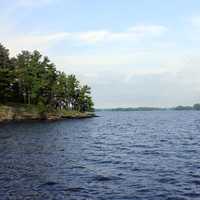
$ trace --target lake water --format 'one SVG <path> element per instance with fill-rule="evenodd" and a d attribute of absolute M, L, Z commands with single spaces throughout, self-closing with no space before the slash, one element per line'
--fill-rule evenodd
<path fill-rule="evenodd" d="M 64 200 L 172 200 L 185 200 L 200 199 L 200 112 L 188 111 L 155 111 L 153 112 L 102 112 L 96 113 L 102 117 L 79 120 L 66 120 L 55 122 L 22 122 L 3 124 L 0 125 L 0 200 Z"/>

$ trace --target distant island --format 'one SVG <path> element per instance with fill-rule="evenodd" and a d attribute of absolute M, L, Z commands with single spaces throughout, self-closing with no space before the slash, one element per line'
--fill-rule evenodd
<path fill-rule="evenodd" d="M 97 111 L 160 111 L 175 110 L 179 111 L 184 110 L 182 111 L 187 110 L 195 110 L 200 111 L 200 104 L 195 104 L 192 106 L 179 106 L 168 108 L 151 107 L 130 107 L 120 108 L 122 107 L 117 108 L 113 108 L 99 109 L 94 109 Z"/>
<path fill-rule="evenodd" d="M 87 85 L 81 85 L 75 75 L 67 75 L 63 72 L 58 71 L 55 66 L 46 56 L 42 56 L 39 51 L 28 52 L 30 51 L 23 51 L 15 57 L 10 58 L 9 54 L 9 50 L 5 48 L 1 43 L 0 46 L 0 121 L 13 120 L 36 119 L 47 119 L 51 120 L 63 118 L 81 118 L 94 116 L 94 106 L 91 95 L 91 88 Z"/>

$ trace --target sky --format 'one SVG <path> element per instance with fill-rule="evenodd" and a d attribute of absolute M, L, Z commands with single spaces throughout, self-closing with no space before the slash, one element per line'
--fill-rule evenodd
<path fill-rule="evenodd" d="M 200 1 L 198 0 L 123 0 L 36 0 L 0 0 L 0 42 L 5 46 L 10 49 L 11 56 L 15 56 L 22 50 L 38 50 L 44 55 L 49 56 L 50 60 L 55 63 L 58 69 L 70 74 L 74 74 L 80 79 L 83 84 L 87 83 L 92 89 L 92 94 L 96 108 L 149 106 L 168 107 L 179 105 L 191 105 L 200 101 L 200 58 L 199 54 L 200 50 Z"/>

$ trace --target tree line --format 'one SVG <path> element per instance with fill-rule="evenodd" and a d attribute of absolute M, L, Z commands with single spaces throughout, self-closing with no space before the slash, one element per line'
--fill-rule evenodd
<path fill-rule="evenodd" d="M 0 43 L 0 103 L 4 104 L 9 102 L 16 103 L 21 103 L 31 105 L 38 105 L 51 108 L 58 109 L 74 110 L 82 112 L 89 111 L 93 111 L 93 103 L 91 95 L 91 88 L 87 85 L 81 85 L 77 79 L 75 75 L 67 75 L 63 72 L 57 70 L 55 65 L 50 61 L 48 57 L 40 55 L 40 52 L 36 51 L 31 52 L 27 51 L 23 51 L 15 57 L 10 57 L 9 50 Z"/>

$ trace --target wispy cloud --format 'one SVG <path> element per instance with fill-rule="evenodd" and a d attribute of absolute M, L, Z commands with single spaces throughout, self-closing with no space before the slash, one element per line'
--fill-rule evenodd
<path fill-rule="evenodd" d="M 52 3 L 55 1 L 53 0 L 16 0 L 17 5 L 20 6 L 26 7 L 41 6 L 46 5 L 50 3 Z"/>
<path fill-rule="evenodd" d="M 120 32 L 115 32 L 107 30 L 90 31 L 78 33 L 71 33 L 71 38 L 77 40 L 88 43 L 107 42 L 112 41 L 127 40 L 136 41 L 134 40 L 139 40 L 147 36 L 150 37 L 159 36 L 163 34 L 163 33 L 167 31 L 167 29 L 165 26 L 159 25 L 135 25 L 137 26 L 130 27 L 128 30 Z"/>
<path fill-rule="evenodd" d="M 21 50 L 24 49 L 28 50 L 39 49 L 46 49 L 50 46 L 54 44 L 67 38 L 69 35 L 68 33 L 64 33 L 60 32 L 60 33 L 51 34 L 47 35 L 40 35 L 36 34 L 30 35 L 24 35 L 12 37 L 12 36 L 3 41 L 5 41 L 5 45 L 9 46 L 9 48 L 11 48 L 13 54 L 15 54 Z"/>
<path fill-rule="evenodd" d="M 137 3 L 120 1 L 116 4 L 113 4 L 114 1 L 98 1 L 98 5 L 94 5 L 91 1 L 45 0 L 13 0 L 12 3 L 6 0 L 2 0 L 1 4 L 0 33 L 1 42 L 11 50 L 12 56 L 18 53 L 22 50 L 32 50 L 36 49 L 45 55 L 49 55 L 52 61 L 56 64 L 59 69 L 69 73 L 74 73 L 91 86 L 93 89 L 96 106 L 119 106 L 123 103 L 127 105 L 154 105 L 156 106 L 161 105 L 190 104 L 198 99 L 200 81 L 198 76 L 200 72 L 198 54 L 199 50 L 200 15 L 191 16 L 194 10 L 187 9 L 189 14 L 182 16 L 182 8 L 174 13 L 170 9 L 171 16 L 161 15 L 162 11 L 165 12 L 167 7 L 160 6 L 161 12 L 154 12 L 155 7 L 158 6 L 158 2 L 149 4 L 146 10 L 137 9 Z M 117 4 L 124 6 L 136 5 L 135 10 L 130 12 L 126 9 L 118 8 Z M 104 17 L 100 18 L 99 5 L 105 8 Z M 119 20 L 119 27 L 114 20 Z M 191 56 L 190 62 L 186 60 Z M 146 7 L 142 3 L 141 8 Z M 119 11 L 123 12 L 118 16 Z M 153 16 L 148 19 L 147 16 Z"/>
<path fill-rule="evenodd" d="M 129 28 L 129 31 L 133 33 L 141 35 L 141 34 L 143 35 L 147 33 L 152 35 L 154 36 L 158 36 L 167 31 L 168 30 L 166 26 L 160 25 L 140 25 L 136 26 Z"/>
<path fill-rule="evenodd" d="M 200 16 L 193 16 L 190 20 L 191 23 L 193 27 L 198 28 L 200 28 Z"/>
<path fill-rule="evenodd" d="M 82 32 L 59 32 L 47 34 L 39 34 L 17 35 L 13 36 L 12 34 L 6 38 L 7 43 L 11 49 L 15 52 L 19 50 L 19 47 L 23 49 L 31 49 L 43 47 L 43 49 L 46 44 L 45 48 L 54 44 L 58 43 L 62 41 L 69 41 L 70 43 L 83 44 L 95 45 L 96 44 L 105 44 L 111 42 L 138 42 L 146 38 L 155 38 L 160 36 L 165 33 L 168 29 L 164 26 L 160 25 L 137 25 L 127 29 L 126 31 L 119 32 L 115 32 L 107 30 L 94 30 Z"/>

